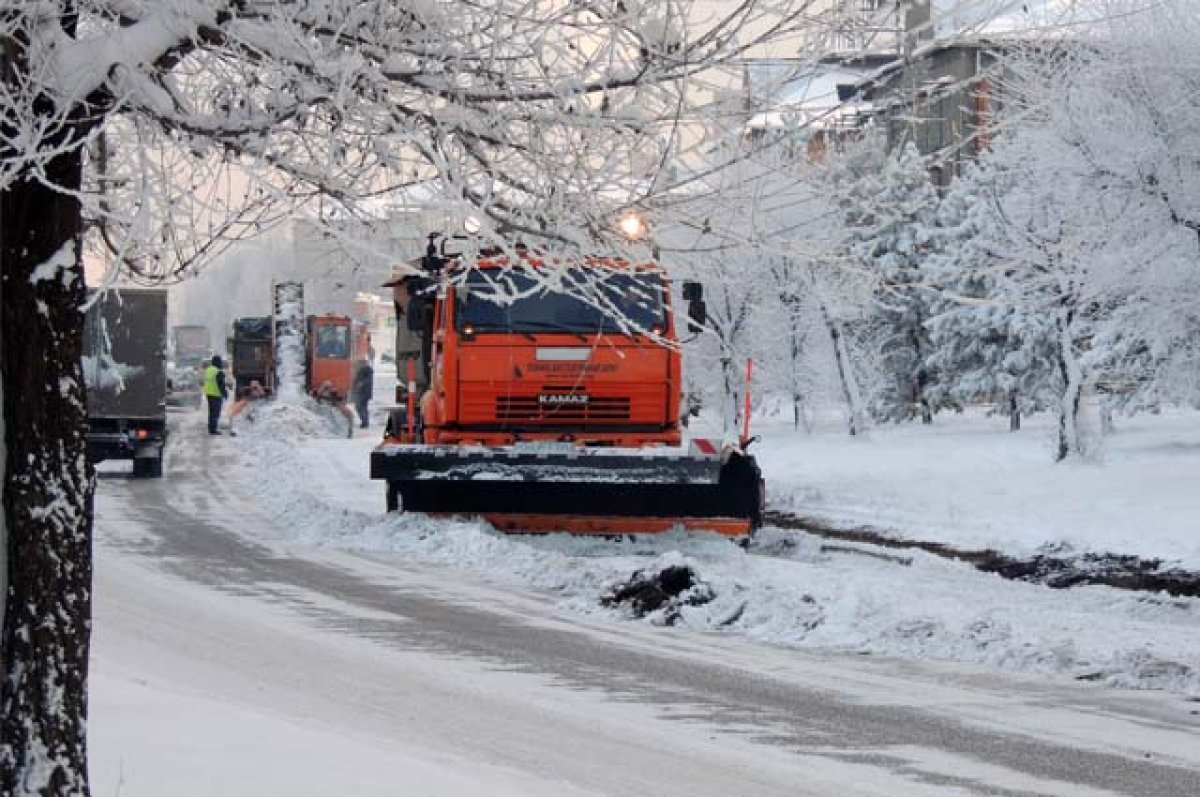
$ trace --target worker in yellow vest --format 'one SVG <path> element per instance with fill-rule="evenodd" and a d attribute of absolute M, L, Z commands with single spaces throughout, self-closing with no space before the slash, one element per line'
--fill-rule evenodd
<path fill-rule="evenodd" d="M 210 435 L 220 435 L 218 424 L 223 403 L 228 396 L 223 361 L 219 355 L 214 355 L 210 363 L 205 369 L 203 377 L 203 390 L 208 406 L 208 430 Z"/>

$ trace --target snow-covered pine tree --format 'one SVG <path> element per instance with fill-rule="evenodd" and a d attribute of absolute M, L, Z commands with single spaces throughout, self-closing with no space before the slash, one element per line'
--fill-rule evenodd
<path fill-rule="evenodd" d="M 872 412 L 878 420 L 909 420 L 917 416 L 931 424 L 936 407 L 929 398 L 931 375 L 926 359 L 930 347 L 925 323 L 929 315 L 929 296 L 922 286 L 921 266 L 931 250 L 931 234 L 938 201 L 925 161 L 910 142 L 886 159 L 880 173 L 863 173 L 845 197 L 850 256 L 876 279 L 875 307 L 870 326 L 882 371 L 871 399 Z"/>
<path fill-rule="evenodd" d="M 992 401 L 1008 415 L 1012 431 L 1020 429 L 1022 413 L 1043 409 L 1061 390 L 1058 373 L 1053 366 L 1055 341 L 1051 317 L 1005 300 L 996 280 L 998 262 L 987 246 L 987 240 L 996 238 L 994 228 L 999 222 L 988 196 L 997 188 L 981 168 L 972 166 L 954 181 L 939 204 L 930 254 L 922 264 L 923 277 L 928 289 L 930 317 L 926 321 L 930 346 L 926 361 L 928 368 L 939 376 L 930 386 L 930 400 L 940 406 L 961 406 L 971 402 Z"/>

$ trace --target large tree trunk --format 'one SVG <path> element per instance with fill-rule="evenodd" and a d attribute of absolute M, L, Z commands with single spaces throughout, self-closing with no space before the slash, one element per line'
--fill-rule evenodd
<path fill-rule="evenodd" d="M 0 793 L 7 795 L 87 795 L 86 718 L 91 606 L 91 547 L 93 476 L 86 457 L 87 422 L 81 365 L 82 305 L 86 297 L 79 246 L 81 210 L 72 192 L 81 186 L 81 157 L 77 149 L 57 157 L 45 165 L 44 176 L 57 190 L 32 179 L 16 182 L 0 195 L 0 263 L 3 273 L 0 343 L 2 363 L 4 454 L 3 503 L 7 584 L 0 661 L 3 667 L 0 763 Z"/>

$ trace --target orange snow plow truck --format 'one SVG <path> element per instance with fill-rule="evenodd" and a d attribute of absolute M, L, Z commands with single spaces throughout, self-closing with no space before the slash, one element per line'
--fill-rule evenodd
<path fill-rule="evenodd" d="M 371 453 L 370 476 L 386 482 L 387 510 L 481 516 L 502 531 L 596 534 L 657 533 L 680 527 L 743 536 L 759 523 L 764 502 L 761 472 L 745 445 L 724 447 L 702 439 L 683 443 L 680 420 L 682 367 L 667 275 L 658 265 L 594 258 L 552 263 L 524 253 L 514 257 L 449 255 L 431 242 L 419 277 L 407 277 L 410 328 L 422 330 L 428 390 L 393 413 L 383 442 Z M 705 323 L 699 283 L 686 283 L 690 326 Z M 401 362 L 399 379 L 413 385 Z"/>

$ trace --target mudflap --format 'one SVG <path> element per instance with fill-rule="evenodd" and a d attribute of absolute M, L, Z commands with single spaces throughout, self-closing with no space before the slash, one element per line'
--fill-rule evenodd
<path fill-rule="evenodd" d="M 133 467 L 132 474 L 134 478 L 161 478 L 163 474 L 163 459 L 165 447 L 165 439 L 156 439 L 136 444 L 133 456 Z"/>

